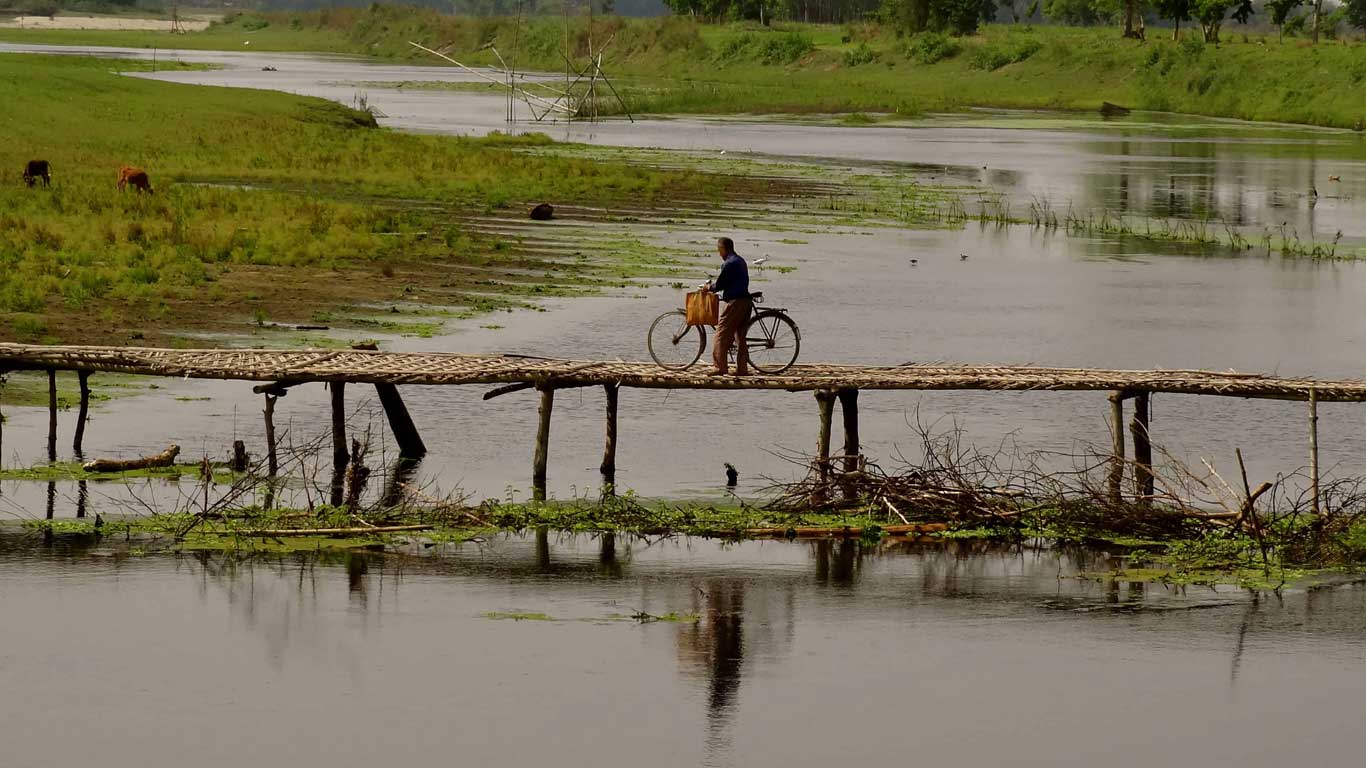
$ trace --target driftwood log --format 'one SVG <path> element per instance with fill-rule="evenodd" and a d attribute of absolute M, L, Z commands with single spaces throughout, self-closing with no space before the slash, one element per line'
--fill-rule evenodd
<path fill-rule="evenodd" d="M 839 526 L 837 527 L 771 527 L 746 529 L 746 535 L 754 537 L 791 537 L 800 538 L 823 537 L 860 537 L 864 529 L 859 526 Z M 907 535 L 947 531 L 949 527 L 946 523 L 922 523 L 918 524 L 888 525 L 878 527 L 880 531 L 889 535 Z"/>
<path fill-rule="evenodd" d="M 92 460 L 82 465 L 83 470 L 89 472 L 110 473 L 172 466 L 181 449 L 178 445 L 172 445 L 165 450 L 155 455 L 130 460 L 100 459 Z"/>
<path fill-rule="evenodd" d="M 205 531 L 212 534 L 253 538 L 273 538 L 315 536 L 353 536 L 386 533 L 406 532 L 430 530 L 434 527 L 429 524 L 416 524 L 412 525 L 378 526 L 338 528 L 319 528 L 239 530 Z"/>

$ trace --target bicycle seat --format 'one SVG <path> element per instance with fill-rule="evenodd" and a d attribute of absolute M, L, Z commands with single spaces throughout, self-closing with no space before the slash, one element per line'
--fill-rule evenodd
<path fill-rule="evenodd" d="M 762 302 L 763 298 L 763 292 L 752 292 L 749 297 L 752 301 L 757 302 Z"/>

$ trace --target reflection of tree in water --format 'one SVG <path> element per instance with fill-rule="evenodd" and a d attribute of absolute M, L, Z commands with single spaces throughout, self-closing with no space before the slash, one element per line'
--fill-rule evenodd
<path fill-rule="evenodd" d="M 705 582 L 694 591 L 693 610 L 701 616 L 697 622 L 682 626 L 677 637 L 678 658 L 684 672 L 706 677 L 708 681 L 706 750 L 709 765 L 731 749 L 730 727 L 737 704 L 745 649 L 744 626 L 744 605 L 747 582 L 741 579 L 716 579 Z"/>

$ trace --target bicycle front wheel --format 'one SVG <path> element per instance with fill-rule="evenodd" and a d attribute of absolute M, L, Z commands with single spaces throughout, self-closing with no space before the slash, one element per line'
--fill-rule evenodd
<path fill-rule="evenodd" d="M 784 313 L 773 310 L 761 310 L 751 320 L 745 332 L 748 349 L 749 362 L 757 370 L 766 374 L 776 374 L 784 372 L 796 362 L 800 349 L 800 333 L 795 323 Z"/>
<path fill-rule="evenodd" d="M 701 326 L 689 326 L 686 321 L 686 312 L 680 309 L 662 314 L 653 321 L 647 337 L 647 343 L 650 355 L 659 366 L 669 370 L 685 370 L 694 364 L 701 357 L 706 341 L 705 332 Z"/>

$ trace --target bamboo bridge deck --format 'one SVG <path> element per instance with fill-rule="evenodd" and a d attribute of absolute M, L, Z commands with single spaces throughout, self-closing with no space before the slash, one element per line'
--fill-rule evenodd
<path fill-rule="evenodd" d="M 1313 395 L 1320 402 L 1366 402 L 1366 380 L 1328 380 L 1200 370 L 1137 370 L 912 363 L 897 366 L 797 365 L 779 376 L 755 375 L 743 378 L 707 376 L 705 363 L 686 371 L 667 371 L 650 362 L 590 361 L 525 356 L 387 352 L 363 350 L 176 349 L 78 346 L 43 346 L 0 343 L 0 370 L 45 370 L 128 373 L 140 375 L 284 383 L 331 382 L 402 385 L 520 384 L 563 387 L 606 385 L 635 388 L 690 389 L 745 389 L 802 391 L 855 389 L 887 390 L 1109 391 L 1163 393 L 1306 401 Z"/>
<path fill-rule="evenodd" d="M 374 384 L 403 458 L 418 459 L 427 451 L 399 393 L 398 385 L 502 385 L 484 394 L 485 399 L 533 388 L 539 393 L 539 418 L 532 475 L 535 495 L 544 499 L 551 417 L 556 389 L 602 386 L 606 397 L 606 442 L 601 470 L 607 489 L 615 482 L 618 396 L 620 388 L 813 391 L 821 419 L 813 465 L 825 477 L 834 471 L 834 459 L 841 459 L 846 473 L 860 467 L 857 395 L 864 390 L 1109 391 L 1114 463 L 1110 491 L 1118 499 L 1124 469 L 1132 467 L 1135 498 L 1151 498 L 1153 489 L 1149 396 L 1159 393 L 1300 401 L 1309 403 L 1310 472 L 1315 503 L 1318 498 L 1317 402 L 1366 402 L 1366 380 L 1326 380 L 1225 371 L 1183 370 L 1121 370 L 1027 366 L 992 366 L 909 363 L 895 366 L 797 365 L 780 375 L 753 375 L 741 378 L 708 376 L 705 363 L 687 371 L 669 371 L 647 362 L 569 360 L 520 355 L 382 352 L 375 350 L 168 349 L 127 347 L 49 346 L 0 343 L 0 372 L 32 370 L 48 372 L 49 410 L 48 456 L 55 461 L 57 432 L 57 372 L 70 371 L 79 374 L 81 399 L 72 448 L 80 454 L 88 408 L 90 375 L 100 372 L 169 377 L 265 382 L 252 388 L 265 397 L 266 437 L 273 475 L 275 460 L 273 413 L 276 401 L 295 386 L 326 382 L 331 392 L 335 503 L 339 503 L 340 479 L 348 464 L 344 389 L 347 384 Z M 842 456 L 830 455 L 831 426 L 835 401 L 841 405 L 844 440 Z M 1134 400 L 1133 420 L 1126 426 L 1133 443 L 1133 462 L 1125 462 L 1124 400 Z"/>

